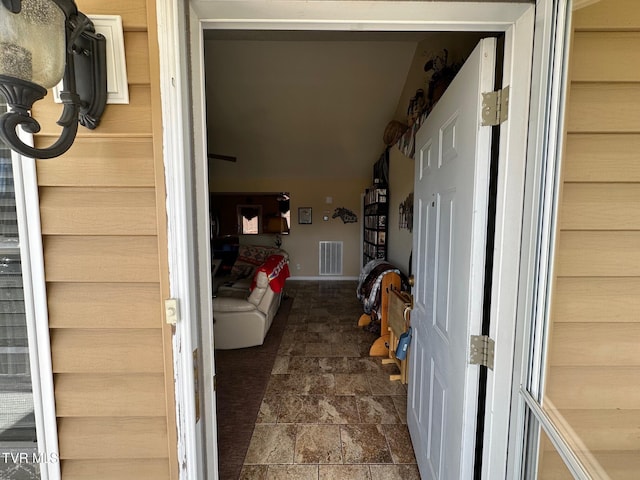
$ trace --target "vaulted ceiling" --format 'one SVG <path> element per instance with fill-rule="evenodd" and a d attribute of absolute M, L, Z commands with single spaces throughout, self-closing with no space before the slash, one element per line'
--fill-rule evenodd
<path fill-rule="evenodd" d="M 373 36 L 324 34 L 318 33 L 289 35 L 252 33 L 242 38 L 208 40 L 206 44 L 206 74 L 209 144 L 209 152 L 237 156 L 237 165 L 215 159 L 209 164 L 214 173 L 223 176 L 232 175 L 239 170 L 251 176 L 268 177 L 335 176 L 338 171 L 343 177 L 363 177 L 383 150 L 382 134 L 386 125 L 394 116 L 417 43 L 413 38 L 396 38 L 385 41 Z"/>
<path fill-rule="evenodd" d="M 205 50 L 209 153 L 235 156 L 237 163 L 212 159 L 209 164 L 212 174 L 219 179 L 237 176 L 260 178 L 282 178 L 321 177 L 362 178 L 370 175 L 372 165 L 384 151 L 383 132 L 388 122 L 396 117 L 403 119 L 405 105 L 399 105 L 419 42 L 426 38 L 433 39 L 432 52 L 443 48 L 436 40 L 450 34 L 395 32 L 293 32 L 206 31 Z M 424 64 L 419 51 L 416 59 Z"/>

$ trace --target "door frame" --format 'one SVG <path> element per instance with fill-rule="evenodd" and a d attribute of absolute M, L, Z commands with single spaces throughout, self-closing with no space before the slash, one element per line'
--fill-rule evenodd
<path fill-rule="evenodd" d="M 39 463 L 40 471 L 39 480 L 61 480 L 59 443 L 54 388 L 49 317 L 45 276 L 43 238 L 40 217 L 40 205 L 36 166 L 36 160 L 12 151 L 11 155 L 19 237 L 19 244 L 29 355 L 37 445 L 37 456 L 41 459 Z M 33 134 L 20 130 L 19 135 L 24 144 L 33 146 Z"/>
<path fill-rule="evenodd" d="M 522 260 L 533 251 L 531 245 L 521 239 L 523 220 L 536 214 L 538 203 L 524 204 L 525 192 L 536 188 L 536 179 L 525 174 L 545 159 L 543 127 L 551 109 L 546 100 L 546 83 L 531 86 L 531 79 L 545 78 L 551 68 L 542 55 L 533 55 L 533 42 L 544 44 L 552 32 L 542 26 L 545 5 L 566 4 L 569 0 L 537 0 L 537 5 L 521 3 L 354 1 L 308 1 L 284 0 L 277 2 L 246 0 L 225 1 L 211 0 L 157 0 L 165 163 L 171 293 L 181 301 L 182 320 L 177 324 L 173 341 L 180 478 L 199 478 L 199 462 L 207 458 L 195 417 L 193 343 L 194 331 L 207 326 L 208 318 L 196 313 L 200 300 L 211 297 L 211 278 L 197 284 L 193 266 L 194 260 L 202 265 L 208 253 L 193 251 L 196 244 L 203 245 L 208 233 L 203 215 L 209 207 L 204 191 L 193 188 L 194 171 L 206 172 L 205 123 L 201 123 L 192 133 L 190 123 L 191 93 L 204 99 L 202 54 L 198 54 L 199 64 L 187 61 L 186 46 L 190 44 L 184 7 L 189 4 L 191 36 L 201 44 L 204 29 L 338 30 L 421 31 L 480 31 L 505 33 L 505 67 L 503 83 L 510 85 L 509 123 L 501 128 L 500 151 L 501 170 L 498 181 L 495 250 L 491 313 L 492 317 L 491 335 L 496 341 L 495 366 L 488 376 L 488 382 L 483 457 L 483 478 L 507 478 L 507 465 L 514 452 L 513 436 L 522 434 L 510 424 L 512 395 L 518 396 L 513 368 L 515 348 L 521 341 L 516 335 L 516 327 L 528 313 L 518 307 L 523 297 L 530 294 L 529 284 L 518 290 Z M 205 428 L 205 437 L 215 440 L 214 422 Z M 215 398 L 212 382 L 203 382 L 211 398 Z M 214 464 L 205 478 L 218 478 Z"/>

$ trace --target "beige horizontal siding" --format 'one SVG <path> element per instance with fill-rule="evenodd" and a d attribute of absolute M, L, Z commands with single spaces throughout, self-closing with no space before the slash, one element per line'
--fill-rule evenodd
<path fill-rule="evenodd" d="M 640 111 L 637 107 L 640 103 L 640 83 L 580 83 L 572 85 L 567 115 L 567 132 L 635 133 L 640 132 Z"/>
<path fill-rule="evenodd" d="M 560 227 L 564 230 L 640 230 L 640 217 L 637 213 L 640 209 L 640 183 L 624 184 L 619 185 L 607 183 L 592 184 L 576 183 L 564 183 L 562 211 L 560 217 L 562 222 Z"/>
<path fill-rule="evenodd" d="M 53 329 L 51 333 L 52 362 L 54 373 L 120 373 L 124 374 L 153 373 L 163 373 L 163 363 L 162 332 L 158 329 Z"/>
<path fill-rule="evenodd" d="M 62 464 L 62 477 L 66 480 L 83 480 L 96 479 L 96 472 L 100 472 L 100 480 L 155 480 L 159 479 L 170 478 L 170 471 L 167 459 L 108 459 L 106 460 L 94 459 L 88 460 L 65 460 Z"/>
<path fill-rule="evenodd" d="M 50 282 L 140 282 L 147 283 L 159 281 L 158 253 L 157 238 L 150 236 L 140 236 L 136 237 L 122 236 L 47 236 L 44 241 L 45 269 L 46 280 Z"/>
<path fill-rule="evenodd" d="M 615 410 L 611 409 L 591 410 L 577 410 L 563 409 L 561 413 L 589 450 L 597 452 L 609 450 L 634 452 L 640 449 L 640 410 Z"/>
<path fill-rule="evenodd" d="M 619 480 L 637 480 L 640 469 L 640 457 L 633 451 L 613 451 L 596 451 L 594 454 L 595 459 L 608 473 L 612 479 Z M 544 462 L 539 479 L 558 480 L 572 480 L 575 478 L 569 472 L 559 457 L 555 457 Z"/>
<path fill-rule="evenodd" d="M 569 75 L 572 81 L 568 97 L 562 196 L 560 201 L 558 242 L 556 246 L 555 273 L 545 396 L 560 412 L 551 412 L 552 418 L 561 417 L 573 432 L 567 438 L 570 445 L 586 444 L 592 459 L 577 451 L 594 478 L 600 478 L 597 468 L 616 479 L 636 479 L 640 470 L 640 358 L 637 353 L 640 342 L 640 142 L 640 9 L 636 0 L 601 0 L 574 13 L 574 28 Z M 572 478 L 558 456 L 548 451 L 543 452 L 539 478 L 552 479 Z"/>
<path fill-rule="evenodd" d="M 178 472 L 171 333 L 163 318 L 163 299 L 168 296 L 168 279 L 165 202 L 155 1 L 151 0 L 77 0 L 78 8 L 86 14 L 122 15 L 130 104 L 108 104 L 97 130 L 80 129 L 71 149 L 59 158 L 37 162 L 51 346 L 62 479 L 121 480 L 177 480 Z M 34 139 L 37 147 L 55 142 L 60 130 L 55 124 L 63 109 L 49 97 L 35 105 L 34 112 L 43 129 Z"/>
<path fill-rule="evenodd" d="M 572 82 L 640 82 L 640 32 L 598 32 L 578 32 L 574 35 L 572 55 Z"/>
<path fill-rule="evenodd" d="M 549 362 L 554 366 L 619 367 L 636 366 L 640 367 L 640 355 L 638 355 L 638 345 L 640 345 L 640 323 L 607 323 L 603 324 L 593 323 L 556 323 L 553 329 Z M 639 369 L 636 373 L 640 373 Z"/>
<path fill-rule="evenodd" d="M 640 151 L 640 134 L 598 134 L 571 134 L 567 136 L 564 166 L 564 178 L 566 182 L 640 182 L 640 163 L 637 158 Z"/>
<path fill-rule="evenodd" d="M 558 277 L 569 276 L 635 277 L 640 276 L 640 231 L 561 231 L 558 249 L 556 260 Z"/>
<path fill-rule="evenodd" d="M 133 459 L 166 458 L 167 440 L 166 419 L 159 417 L 127 417 L 123 418 L 113 417 L 64 417 L 59 419 L 60 455 L 62 459 L 98 459 L 125 458 Z M 95 472 L 96 478 L 100 478 L 100 472 Z"/>
<path fill-rule="evenodd" d="M 549 383 L 550 397 L 554 405 L 560 410 L 569 409 L 628 409 L 635 410 L 640 404 L 640 385 L 637 381 L 640 374 L 640 367 L 636 366 L 617 367 L 613 369 L 609 366 L 590 366 L 586 369 L 580 366 L 553 366 L 550 372 Z M 589 381 L 585 381 L 585 376 L 588 376 Z M 612 392 L 617 393 L 612 398 Z"/>
<path fill-rule="evenodd" d="M 613 323 L 636 322 L 640 319 L 640 278 L 636 277 L 561 277 L 556 280 L 554 294 L 553 316 L 555 323 L 571 322 L 596 323 Z"/>
<path fill-rule="evenodd" d="M 596 3 L 587 7 L 574 12 L 574 27 L 577 31 L 596 30 L 610 30 L 617 31 L 640 30 L 640 10 L 638 6 L 637 0 L 601 0 Z"/>
<path fill-rule="evenodd" d="M 51 328 L 74 328 L 87 329 L 112 328 L 130 329 L 161 328 L 162 324 L 161 315 L 161 297 L 159 285 L 155 283 L 57 283 L 53 282 L 48 284 L 48 298 L 49 320 Z"/>
<path fill-rule="evenodd" d="M 93 137 L 77 138 L 70 150 L 62 157 L 57 158 L 53 161 L 41 161 L 37 162 L 38 181 L 40 186 L 91 186 L 102 187 L 106 186 L 123 187 L 154 187 L 154 156 L 152 138 L 131 138 L 124 135 L 118 138 L 105 138 Z"/>
<path fill-rule="evenodd" d="M 126 374 L 103 374 L 86 373 L 82 374 L 56 374 L 54 380 L 56 399 L 56 412 L 59 417 L 162 417 L 165 413 L 165 398 L 164 379 L 162 373 L 130 375 Z"/>
<path fill-rule="evenodd" d="M 146 236 L 155 235 L 157 227 L 156 218 L 155 192 L 153 188 L 72 188 L 40 187 L 40 207 L 42 219 L 42 230 L 44 235 L 141 235 Z"/>
<path fill-rule="evenodd" d="M 117 104 L 107 105 L 98 128 L 93 131 L 79 125 L 78 132 L 78 137 L 103 137 L 112 135 L 127 136 L 151 136 L 151 113 L 150 108 L 151 94 L 149 85 L 129 85 L 129 92 L 130 103 L 125 105 Z M 34 108 L 35 117 L 41 125 L 42 133 L 36 140 L 36 145 L 40 147 L 48 145 L 48 137 L 55 137 L 59 135 L 60 129 L 56 124 L 62 112 L 62 106 L 56 103 L 54 107 L 42 108 L 45 106 L 35 103 Z"/>
<path fill-rule="evenodd" d="M 127 75 L 129 85 L 148 85 L 150 82 L 149 64 L 147 60 L 149 56 L 148 41 L 148 37 L 146 32 L 130 32 L 125 33 L 124 37 Z"/>
<path fill-rule="evenodd" d="M 130 0 L 126 1 L 120 0 L 113 1 L 95 0 L 77 0 L 76 3 L 81 11 L 88 15 L 119 15 L 122 17 L 123 27 L 125 31 L 147 30 L 148 21 L 147 16 L 146 0 Z M 144 60 L 148 64 L 148 58 Z"/>

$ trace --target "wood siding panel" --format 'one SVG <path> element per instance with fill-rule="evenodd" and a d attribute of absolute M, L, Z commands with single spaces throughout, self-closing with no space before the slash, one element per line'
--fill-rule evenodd
<path fill-rule="evenodd" d="M 637 480 L 640 469 L 640 458 L 635 451 L 613 452 L 607 452 L 597 451 L 595 454 L 596 461 L 602 466 L 612 479 L 619 480 Z M 575 478 L 567 469 L 567 468 L 559 457 L 555 456 L 544 461 L 538 478 L 550 480 L 572 480 Z"/>
<path fill-rule="evenodd" d="M 155 191 L 150 188 L 76 188 L 40 187 L 40 203 L 42 232 L 46 235 L 155 235 L 157 227 L 156 218 Z"/>
<path fill-rule="evenodd" d="M 145 373 L 163 373 L 163 355 L 161 330 L 157 329 L 114 329 L 110 330 L 104 329 L 89 330 L 53 329 L 51 333 L 52 362 L 54 373 L 90 373 L 94 374 L 103 373 L 107 374 L 114 373 L 132 374 Z"/>
<path fill-rule="evenodd" d="M 561 413 L 591 451 L 611 450 L 618 451 L 633 451 L 640 450 L 640 410 L 607 410 L 562 410 Z"/>
<path fill-rule="evenodd" d="M 130 104 L 108 104 L 105 109 L 98 128 L 93 131 L 81 126 L 78 130 L 78 138 L 124 134 L 128 136 L 142 135 L 151 136 L 150 88 L 146 85 L 130 85 L 129 90 Z M 42 134 L 36 137 L 36 146 L 41 147 L 52 143 L 59 135 L 60 130 L 56 123 L 62 111 L 62 104 L 55 104 L 51 98 L 47 103 L 46 98 L 34 105 L 34 114 L 42 128 Z"/>
<path fill-rule="evenodd" d="M 116 236 L 108 237 L 86 236 L 49 236 L 44 239 L 45 273 L 47 282 L 131 282 L 154 283 L 159 280 L 157 241 L 156 237 L 136 237 Z"/>
<path fill-rule="evenodd" d="M 640 132 L 640 109 L 636 107 L 640 104 L 640 84 L 632 83 L 626 84 L 604 83 L 586 84 L 573 84 L 571 88 L 571 95 L 567 115 L 567 132 L 590 132 L 635 133 Z"/>
<path fill-rule="evenodd" d="M 597 184 L 564 183 L 563 200 L 561 215 L 561 229 L 566 230 L 640 230 L 640 184 L 624 184 L 620 185 L 604 183 Z"/>
<path fill-rule="evenodd" d="M 131 30 L 147 30 L 147 12 L 145 0 L 113 0 L 109 1 L 99 0 L 75 0 L 79 10 L 88 15 L 119 15 L 122 17 L 123 27 L 124 31 Z M 148 58 L 144 61 L 148 62 Z"/>
<path fill-rule="evenodd" d="M 154 0 L 77 0 L 78 8 L 86 14 L 120 15 L 123 21 L 130 105 L 108 104 L 97 130 L 80 129 L 71 149 L 56 160 L 36 161 L 40 193 L 45 269 L 62 475 L 63 480 L 83 479 L 100 480 L 178 480 L 178 468 L 171 330 L 163 321 L 163 299 L 169 295 L 161 113 L 156 6 Z M 34 137 L 36 146 L 49 145 L 58 139 L 59 129 L 55 124 L 63 109 L 49 97 L 35 105 L 34 115 L 42 124 L 42 132 Z"/>
<path fill-rule="evenodd" d="M 62 157 L 57 158 L 53 161 L 49 160 L 42 160 L 36 161 L 39 186 L 91 186 L 102 187 L 109 186 L 132 187 L 154 187 L 153 143 L 150 138 L 129 138 L 123 137 L 109 138 L 85 137 L 76 139 L 70 150 Z"/>
<path fill-rule="evenodd" d="M 634 30 L 640 30 L 640 10 L 638 6 L 637 0 L 622 0 L 608 1 L 600 0 L 599 2 L 574 12 L 573 22 L 577 31 L 594 30 L 615 30 L 619 31 Z"/>
<path fill-rule="evenodd" d="M 555 259 L 555 273 L 545 394 L 546 406 L 555 405 L 560 411 L 548 413 L 568 425 L 567 440 L 569 445 L 585 444 L 594 458 L 585 458 L 582 452 L 575 452 L 590 465 L 600 464 L 610 479 L 636 479 L 640 468 L 640 357 L 637 352 L 640 341 L 640 189 L 640 27 L 640 11 L 637 0 L 601 0 L 574 13 L 574 29 L 569 76 L 572 80 L 568 95 L 563 181 Z M 569 478 L 557 455 L 541 455 L 541 478 Z M 600 471 L 589 471 L 594 478 L 602 478 Z"/>
<path fill-rule="evenodd" d="M 610 277 L 640 276 L 640 232 L 619 232 L 561 231 L 557 259 L 557 276 L 583 276 L 592 277 L 597 276 Z"/>
<path fill-rule="evenodd" d="M 126 458 L 134 459 L 155 458 L 166 458 L 167 443 L 166 419 L 162 417 L 152 418 L 137 417 L 119 418 L 110 418 L 59 418 L 60 455 L 62 459 L 97 459 Z"/>
<path fill-rule="evenodd" d="M 640 135 L 634 134 L 569 134 L 566 140 L 566 144 L 564 171 L 564 180 L 568 182 L 640 182 L 640 161 L 638 161 L 638 152 L 640 152 Z"/>
<path fill-rule="evenodd" d="M 551 369 L 548 387 L 548 396 L 558 409 L 636 409 L 640 403 L 640 367 L 620 367 L 613 369 L 609 367 L 576 367 L 572 366 L 566 367 L 557 366 Z M 617 393 L 612 399 L 612 392 Z"/>
<path fill-rule="evenodd" d="M 144 374 L 130 375 L 92 374 L 56 374 L 54 381 L 56 400 L 56 412 L 59 417 L 88 417 L 92 416 L 105 417 L 160 417 L 166 415 L 164 396 L 165 398 L 164 379 L 162 374 Z"/>
<path fill-rule="evenodd" d="M 572 81 L 589 82 L 640 82 L 640 32 L 579 32 L 574 35 L 572 55 Z"/>
<path fill-rule="evenodd" d="M 160 288 L 158 284 L 104 283 L 48 283 L 48 294 L 49 323 L 51 328 L 135 328 L 160 328 L 162 324 L 162 317 Z"/>
<path fill-rule="evenodd" d="M 61 473 L 64 480 L 155 480 L 169 478 L 169 467 L 167 459 L 119 459 L 97 460 L 92 459 L 90 460 L 67 460 L 62 463 Z"/>
<path fill-rule="evenodd" d="M 150 83 L 150 78 L 149 65 L 147 61 L 149 55 L 148 44 L 148 37 L 146 32 L 126 32 L 124 35 L 126 63 L 128 82 L 131 85 L 143 84 L 145 85 Z"/>
<path fill-rule="evenodd" d="M 554 325 L 551 346 L 550 361 L 553 366 L 605 366 L 609 367 L 624 366 L 640 366 L 640 355 L 638 355 L 638 345 L 640 345 L 640 323 L 603 324 L 559 323 Z"/>
<path fill-rule="evenodd" d="M 577 322 L 590 323 L 610 323 L 637 322 L 640 318 L 640 278 L 629 277 L 619 278 L 561 277 L 556 280 L 554 299 L 553 316 L 555 323 Z"/>

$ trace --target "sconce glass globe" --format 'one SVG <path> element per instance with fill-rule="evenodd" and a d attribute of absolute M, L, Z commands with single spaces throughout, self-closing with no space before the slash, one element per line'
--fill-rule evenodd
<path fill-rule="evenodd" d="M 15 14 L 5 6 L 4 2 L 0 2 L 0 74 L 37 84 L 46 89 L 53 87 L 62 79 L 64 73 L 66 57 L 65 48 L 65 14 L 53 0 L 22 0 L 20 12 Z"/>

